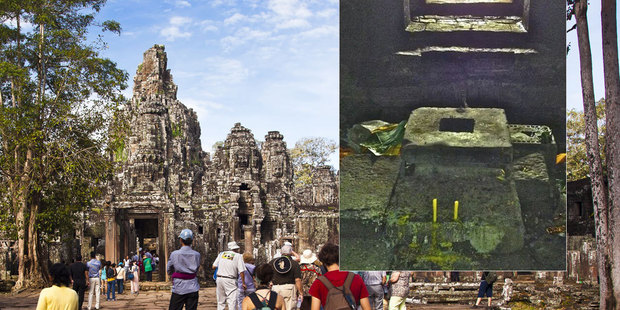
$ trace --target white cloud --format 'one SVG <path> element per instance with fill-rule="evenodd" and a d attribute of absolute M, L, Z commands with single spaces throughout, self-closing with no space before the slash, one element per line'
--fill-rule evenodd
<path fill-rule="evenodd" d="M 187 1 L 183 0 L 177 0 L 175 3 L 176 6 L 180 8 L 191 7 L 191 3 Z"/>
<path fill-rule="evenodd" d="M 307 20 L 303 19 L 287 19 L 289 20 L 285 20 L 282 22 L 277 24 L 276 28 L 281 29 L 301 28 L 305 28 L 310 26 L 310 24 Z"/>
<path fill-rule="evenodd" d="M 204 20 L 199 23 L 200 30 L 201 29 L 203 32 L 216 31 L 218 30 L 218 27 L 216 26 L 214 21 L 210 20 Z"/>
<path fill-rule="evenodd" d="M 191 32 L 187 30 L 192 22 L 192 18 L 177 16 L 175 16 L 170 18 L 168 26 L 160 30 L 160 35 L 165 37 L 167 41 L 174 41 L 179 38 L 188 38 L 192 36 Z"/>
<path fill-rule="evenodd" d="M 338 10 L 336 9 L 325 9 L 327 10 L 323 10 L 316 13 L 317 16 L 323 18 L 329 18 L 333 16 L 337 16 L 338 12 Z"/>
<path fill-rule="evenodd" d="M 249 6 L 249 7 L 253 8 L 257 8 L 260 4 L 261 0 L 245 0 L 245 1 Z"/>
<path fill-rule="evenodd" d="M 211 1 L 211 7 L 226 6 L 234 6 L 236 5 L 236 1 L 234 0 L 215 0 Z"/>
<path fill-rule="evenodd" d="M 270 38 L 271 33 L 267 31 L 262 31 L 254 29 L 247 27 L 242 27 L 233 35 L 222 38 L 220 41 L 226 51 L 244 44 L 250 41 L 264 41 Z"/>
<path fill-rule="evenodd" d="M 238 84 L 246 80 L 250 75 L 250 71 L 240 60 L 220 57 L 212 57 L 205 60 L 206 67 L 204 70 L 204 76 L 202 80 L 205 84 L 204 87 L 211 90 L 222 89 L 221 88 Z"/>
<path fill-rule="evenodd" d="M 307 6 L 307 4 L 298 0 L 269 0 L 268 4 L 269 12 L 266 16 L 263 16 L 268 23 L 275 24 L 277 29 L 305 28 L 310 26 L 309 18 L 313 16 L 313 14 Z"/>
<path fill-rule="evenodd" d="M 167 41 L 174 41 L 178 38 L 187 38 L 191 37 L 192 33 L 180 30 L 178 27 L 172 26 L 170 26 L 165 28 L 160 31 L 160 34 L 165 37 Z"/>
<path fill-rule="evenodd" d="M 269 0 L 268 7 L 279 16 L 283 18 L 299 18 L 304 19 L 312 16 L 312 12 L 308 9 L 306 4 L 301 2 L 297 0 Z"/>
<path fill-rule="evenodd" d="M 300 33 L 299 36 L 300 37 L 307 39 L 308 38 L 317 38 L 325 36 L 338 35 L 339 30 L 337 26 L 323 26 L 316 28 Z"/>
<path fill-rule="evenodd" d="M 226 107 L 222 104 L 217 102 L 207 100 L 195 99 L 191 97 L 180 97 L 179 100 L 185 105 L 197 111 L 198 114 L 207 114 L 209 110 L 221 110 Z"/>
<path fill-rule="evenodd" d="M 228 25 L 237 23 L 237 22 L 247 18 L 245 15 L 238 13 L 236 13 L 224 20 L 224 24 Z"/>
<path fill-rule="evenodd" d="M 188 24 L 192 22 L 192 19 L 188 17 L 177 16 L 173 16 L 175 17 L 170 18 L 170 24 L 174 26 L 180 26 Z"/>

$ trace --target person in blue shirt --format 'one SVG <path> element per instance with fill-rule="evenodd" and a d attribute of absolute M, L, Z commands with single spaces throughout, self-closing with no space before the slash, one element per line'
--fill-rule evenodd
<path fill-rule="evenodd" d="M 184 305 L 186 310 L 197 310 L 199 285 L 197 275 L 200 264 L 200 253 L 190 248 L 193 241 L 193 234 L 191 230 L 187 229 L 183 229 L 179 236 L 182 247 L 178 250 L 173 251 L 170 255 L 167 265 L 167 272 L 170 276 L 172 280 L 172 293 L 169 306 L 169 310 L 182 309 Z"/>
<path fill-rule="evenodd" d="M 99 309 L 100 301 L 100 290 L 101 284 L 100 277 L 99 273 L 102 267 L 101 262 L 95 258 L 95 253 L 94 251 L 90 253 L 91 260 L 87 263 L 88 271 L 88 287 L 89 285 L 88 309 L 91 310 L 92 305 L 93 293 L 96 297 L 95 309 Z"/>

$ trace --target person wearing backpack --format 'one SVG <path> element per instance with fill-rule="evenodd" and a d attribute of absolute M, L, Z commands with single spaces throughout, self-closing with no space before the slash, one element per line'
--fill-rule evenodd
<path fill-rule="evenodd" d="M 391 296 L 389 300 L 389 310 L 406 310 L 406 305 L 405 301 L 409 293 L 409 280 L 412 272 L 406 271 L 401 271 L 399 272 L 394 272 L 391 274 L 390 281 L 392 283 L 391 290 Z"/>
<path fill-rule="evenodd" d="M 116 281 L 116 277 L 117 273 L 116 274 L 115 264 L 113 264 L 109 261 L 107 261 L 106 271 L 107 283 L 107 301 L 111 300 L 116 301 L 115 292 Z M 110 293 L 112 293 L 112 298 L 110 298 Z"/>
<path fill-rule="evenodd" d="M 361 277 L 353 273 L 339 270 L 339 249 L 338 245 L 327 243 L 321 249 L 318 256 L 319 260 L 326 266 L 327 272 L 316 279 L 310 288 L 309 293 L 312 297 L 311 310 L 318 310 L 322 309 L 330 310 L 349 309 L 353 310 L 357 309 L 358 304 L 364 310 L 371 310 L 368 298 L 368 292 Z"/>
<path fill-rule="evenodd" d="M 286 310 L 284 300 L 281 295 L 269 289 L 269 284 L 273 277 L 274 272 L 272 266 L 268 264 L 262 264 L 255 269 L 254 276 L 256 283 L 256 291 L 244 298 L 241 305 L 241 310 L 252 310 L 256 309 L 261 310 Z"/>
<path fill-rule="evenodd" d="M 311 306 L 312 297 L 309 293 L 310 287 L 317 278 L 322 275 L 320 268 L 314 264 L 317 260 L 316 256 L 310 249 L 306 249 L 300 257 L 302 281 L 302 288 L 303 298 L 302 303 L 300 309 L 305 310 L 309 310 Z"/>
<path fill-rule="evenodd" d="M 488 307 L 491 307 L 492 301 L 492 288 L 493 284 L 497 279 L 497 274 L 494 272 L 483 272 L 480 285 L 476 303 L 471 308 L 478 308 L 483 297 L 488 297 Z"/>

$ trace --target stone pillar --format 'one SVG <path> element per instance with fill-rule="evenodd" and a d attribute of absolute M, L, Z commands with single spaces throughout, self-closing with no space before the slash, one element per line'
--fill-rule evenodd
<path fill-rule="evenodd" d="M 247 252 L 252 252 L 253 247 L 252 230 L 252 226 L 250 225 L 243 225 L 244 239 L 244 251 Z"/>
<path fill-rule="evenodd" d="M 127 234 L 128 250 L 131 253 L 137 253 L 139 247 L 138 245 L 135 227 L 135 219 L 131 217 L 128 221 L 128 226 L 129 226 Z"/>
<path fill-rule="evenodd" d="M 91 246 L 91 237 L 89 236 L 84 236 L 81 240 L 81 253 L 84 261 L 86 261 L 90 260 L 90 253 L 96 249 Z"/>
<path fill-rule="evenodd" d="M 118 261 L 119 257 L 118 248 L 119 244 L 118 235 L 118 230 L 115 219 L 115 211 L 104 211 L 105 235 L 105 259 L 113 262 Z"/>
<path fill-rule="evenodd" d="M 169 276 L 166 271 L 167 260 L 171 253 L 174 249 L 175 236 L 174 225 L 174 212 L 164 212 L 163 215 L 163 221 L 161 221 L 162 224 L 159 229 L 159 257 L 160 261 L 159 266 L 160 281 L 170 281 Z"/>

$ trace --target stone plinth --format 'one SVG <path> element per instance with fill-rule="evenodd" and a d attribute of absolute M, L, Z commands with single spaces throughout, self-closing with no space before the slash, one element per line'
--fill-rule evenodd
<path fill-rule="evenodd" d="M 512 161 L 512 147 L 506 117 L 502 109 L 480 108 L 473 109 L 469 108 L 420 108 L 412 111 L 407 124 L 402 149 L 402 157 L 407 163 L 420 164 L 435 164 L 456 166 L 467 165 L 480 165 L 492 167 L 500 167 L 504 166 Z"/>

